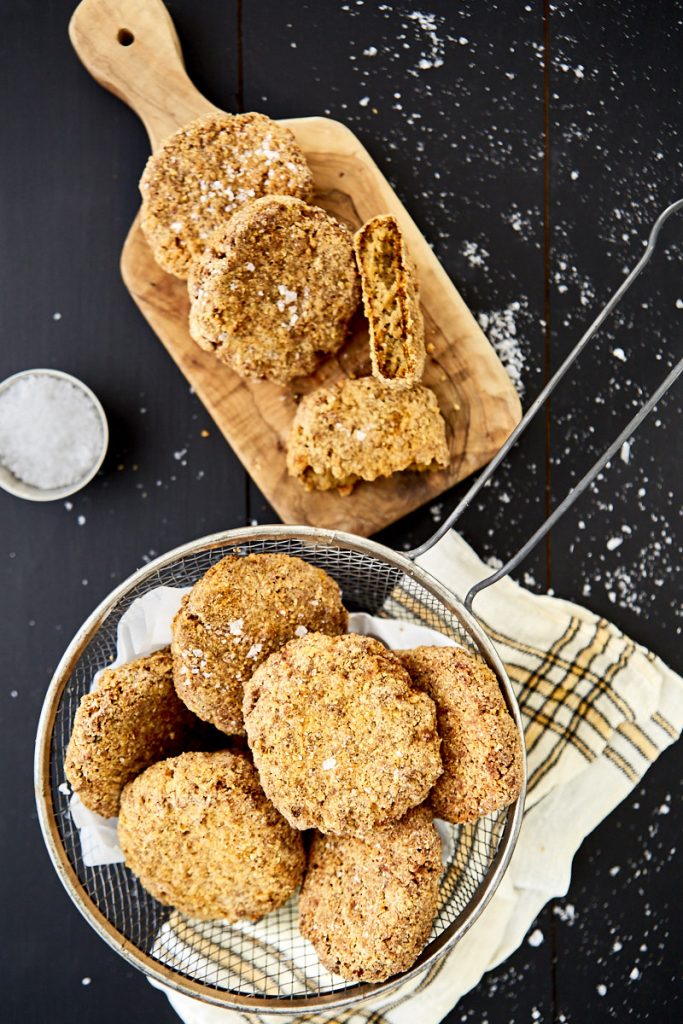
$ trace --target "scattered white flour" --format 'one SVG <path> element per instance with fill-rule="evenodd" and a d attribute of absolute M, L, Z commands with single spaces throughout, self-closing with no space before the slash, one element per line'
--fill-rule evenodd
<path fill-rule="evenodd" d="M 437 32 L 437 18 L 435 14 L 421 11 L 413 11 L 407 15 L 408 19 L 414 23 L 427 36 L 428 48 L 421 56 L 415 69 L 410 72 L 414 74 L 420 71 L 441 67 L 444 63 L 445 44 Z"/>
<path fill-rule="evenodd" d="M 514 385 L 520 395 L 524 395 L 524 387 L 522 379 L 522 374 L 525 364 L 525 359 L 517 338 L 517 329 L 516 314 L 520 313 L 521 305 L 519 301 L 513 301 L 506 308 L 478 314 L 478 322 L 487 336 Z"/>
<path fill-rule="evenodd" d="M 45 374 L 31 374 L 10 384 L 0 396 L 0 462 L 19 480 L 34 487 L 45 490 L 70 486 L 83 479 L 95 464 L 101 451 L 103 439 L 101 423 L 96 409 L 89 397 L 78 387 L 65 379 Z"/>
<path fill-rule="evenodd" d="M 535 947 L 539 947 L 543 943 L 544 939 L 544 935 L 540 929 L 536 928 L 528 937 L 527 941 L 530 946 Z"/>

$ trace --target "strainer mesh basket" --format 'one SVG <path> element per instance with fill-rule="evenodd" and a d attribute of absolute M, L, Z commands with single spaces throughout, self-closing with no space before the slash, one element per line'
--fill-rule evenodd
<path fill-rule="evenodd" d="M 200 578 L 214 562 L 225 556 L 275 552 L 297 556 L 322 568 L 339 583 L 348 610 L 406 620 L 437 630 L 472 651 L 487 654 L 480 640 L 469 631 L 456 600 L 445 601 L 436 583 L 402 557 L 357 538 L 340 539 L 340 535 L 314 536 L 290 529 L 265 533 L 256 529 L 239 535 L 239 540 L 211 538 L 182 549 L 140 571 L 114 595 L 112 602 L 88 621 L 55 676 L 52 727 L 45 742 L 52 807 L 45 801 L 53 825 L 50 851 L 71 896 L 109 942 L 151 974 L 157 964 L 163 980 L 183 990 L 185 982 L 194 983 L 189 993 L 225 1005 L 248 1003 L 263 1008 L 320 1000 L 346 1001 L 384 987 L 347 983 L 323 969 L 312 946 L 298 934 L 298 898 L 259 922 L 230 925 L 219 922 L 196 922 L 156 902 L 122 863 L 89 867 L 84 864 L 78 830 L 72 820 L 63 766 L 75 712 L 82 696 L 90 689 L 94 674 L 116 656 L 118 621 L 135 599 L 160 586 L 187 587 Z M 503 845 L 510 840 L 512 808 L 464 826 L 443 825 L 449 859 L 440 885 L 440 903 L 428 945 L 411 973 L 421 970 L 463 932 L 475 901 L 482 902 Z M 93 918 L 93 907 L 110 924 L 105 933 Z M 510 704 L 509 683 L 501 686 Z M 145 954 L 142 964 L 135 951 Z"/>

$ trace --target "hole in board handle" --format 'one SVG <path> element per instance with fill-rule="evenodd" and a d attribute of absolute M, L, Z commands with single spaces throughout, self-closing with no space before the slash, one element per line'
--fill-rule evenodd
<path fill-rule="evenodd" d="M 135 41 L 135 35 L 127 29 L 123 28 L 118 31 L 117 38 L 120 45 L 125 46 L 129 46 Z"/>

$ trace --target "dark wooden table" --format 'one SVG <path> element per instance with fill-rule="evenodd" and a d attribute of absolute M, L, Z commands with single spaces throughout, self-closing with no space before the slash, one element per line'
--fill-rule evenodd
<path fill-rule="evenodd" d="M 427 4 L 278 0 L 174 0 L 170 4 L 192 77 L 209 98 L 230 111 L 258 109 L 275 116 L 327 113 L 352 127 L 389 177 L 474 311 L 516 332 L 525 402 L 529 400 L 637 258 L 655 213 L 683 192 L 683 2 L 642 5 L 639 1 L 492 3 L 431 1 Z M 1 1019 L 13 1022 L 169 1022 L 176 1019 L 163 998 L 100 941 L 72 907 L 47 859 L 37 825 L 32 792 L 33 741 L 42 698 L 59 656 L 82 620 L 113 586 L 158 552 L 216 530 L 275 518 L 130 300 L 118 276 L 118 254 L 138 204 L 136 184 L 149 148 L 142 128 L 131 113 L 90 79 L 71 50 L 66 32 L 71 0 L 16 0 L 3 5 L 0 87 L 3 106 L 0 175 L 2 213 L 0 378 L 27 367 L 56 366 L 82 377 L 100 395 L 109 416 L 112 446 L 100 477 L 70 503 L 34 506 L 0 493 L 0 556 L 3 561 L 3 680 L 1 689 L 3 986 Z M 570 892 L 538 917 L 543 944 L 523 947 L 468 995 L 448 1018 L 451 1022 L 680 1020 L 681 887 L 674 856 L 680 828 L 680 751 L 672 748 L 631 796 L 584 844 L 576 856 Z M 680 562 L 680 388 L 663 402 L 633 443 L 519 574 L 526 585 L 585 603 L 679 668 L 681 619 L 677 573 Z M 505 558 L 561 496 L 681 353 L 683 217 L 668 226 L 655 264 L 565 386 L 542 421 L 462 525 L 465 536 L 486 556 Z M 388 530 L 384 539 L 399 547 L 425 537 L 456 494 Z"/>

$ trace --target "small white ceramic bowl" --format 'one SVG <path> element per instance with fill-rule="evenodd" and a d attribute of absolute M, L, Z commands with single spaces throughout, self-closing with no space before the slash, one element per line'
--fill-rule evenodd
<path fill-rule="evenodd" d="M 30 376 L 49 376 L 66 380 L 81 391 L 89 399 L 99 418 L 102 432 L 101 451 L 92 466 L 80 480 L 61 488 L 42 489 L 26 483 L 17 478 L 9 469 L 0 462 L 0 487 L 11 494 L 27 500 L 44 502 L 63 499 L 79 491 L 91 481 L 100 468 L 106 454 L 109 438 L 108 422 L 103 408 L 95 393 L 81 381 L 69 374 L 58 370 L 41 368 L 22 371 L 11 376 L 0 382 L 0 395 L 17 381 Z"/>

